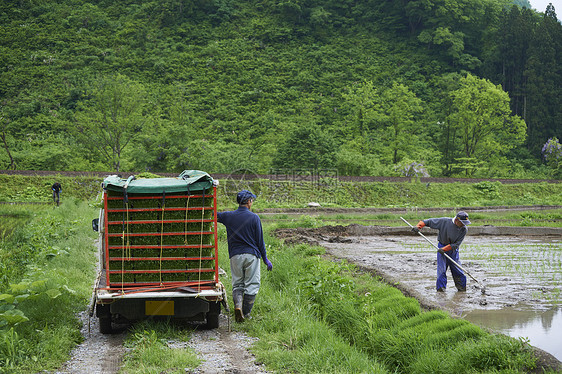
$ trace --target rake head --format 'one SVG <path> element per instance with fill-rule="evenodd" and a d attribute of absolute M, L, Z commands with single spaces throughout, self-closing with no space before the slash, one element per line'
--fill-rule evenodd
<path fill-rule="evenodd" d="M 476 285 L 474 285 L 474 288 L 479 289 L 480 289 L 482 295 L 486 295 L 486 287 L 480 284 Z"/>

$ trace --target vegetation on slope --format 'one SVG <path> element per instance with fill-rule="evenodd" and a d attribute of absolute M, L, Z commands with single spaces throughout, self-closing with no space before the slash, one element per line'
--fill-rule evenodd
<path fill-rule="evenodd" d="M 459 207 L 525 205 L 562 205 L 562 183 L 523 183 L 515 184 L 487 181 L 472 183 L 422 183 L 416 180 L 401 182 L 347 182 L 334 179 L 321 182 L 264 180 L 249 181 L 242 188 L 239 182 L 228 180 L 221 180 L 217 192 L 219 209 L 236 206 L 235 195 L 239 189 L 248 188 L 258 195 L 259 209 L 274 208 L 304 208 L 310 202 L 317 202 L 326 207 L 377 207 L 382 208 L 403 207 L 415 209 L 417 207 Z M 56 179 L 63 187 L 61 197 L 62 205 L 68 198 L 101 200 L 101 178 L 93 176 L 70 177 L 64 176 L 13 176 L 0 174 L 0 202 L 52 203 L 52 195 L 50 187 Z"/>
<path fill-rule="evenodd" d="M 542 164 L 541 148 L 549 139 L 560 135 L 562 26 L 550 6 L 544 14 L 511 6 L 508 0 L 404 1 L 364 0 L 360 1 L 266 0 L 257 2 L 222 0 L 188 2 L 181 0 L 129 2 L 67 0 L 58 2 L 5 2 L 0 7 L 2 24 L 0 86 L 2 152 L 0 163 L 5 168 L 60 170 L 144 170 L 176 172 L 189 168 L 224 173 L 245 167 L 262 173 L 277 167 L 337 168 L 341 174 L 400 175 L 407 165 L 420 164 L 433 176 L 446 175 L 560 177 L 560 164 L 556 156 L 548 167 Z M 477 89 L 489 94 L 477 96 L 480 110 L 470 105 Z"/>

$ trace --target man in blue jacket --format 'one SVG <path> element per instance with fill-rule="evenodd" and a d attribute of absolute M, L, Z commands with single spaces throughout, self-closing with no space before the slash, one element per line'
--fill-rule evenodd
<path fill-rule="evenodd" d="M 460 210 L 454 218 L 445 217 L 422 220 L 412 230 L 417 232 L 426 226 L 439 230 L 438 235 L 437 274 L 437 280 L 436 285 L 437 291 L 445 291 L 447 283 L 447 277 L 446 272 L 448 267 L 450 266 L 455 285 L 459 291 L 466 291 L 466 277 L 463 271 L 453 264 L 444 254 L 446 254 L 460 265 L 459 254 L 460 246 L 466 235 L 467 231 L 467 226 L 471 223 L 468 218 L 468 214 Z"/>
<path fill-rule="evenodd" d="M 235 318 L 237 322 L 242 322 L 249 317 L 260 286 L 260 258 L 262 258 L 268 270 L 272 270 L 272 264 L 267 258 L 260 217 L 256 214 L 250 211 L 256 196 L 248 190 L 242 190 L 237 194 L 238 210 L 217 213 L 217 220 L 226 226 L 228 246 L 232 279 L 233 299 L 235 310 Z"/>

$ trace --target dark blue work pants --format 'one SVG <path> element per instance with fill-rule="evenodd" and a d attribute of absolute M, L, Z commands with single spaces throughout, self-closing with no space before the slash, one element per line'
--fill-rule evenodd
<path fill-rule="evenodd" d="M 466 277 L 461 269 L 460 269 L 442 254 L 438 252 L 437 255 L 437 275 L 436 290 L 445 289 L 447 284 L 447 277 L 446 273 L 448 268 L 450 267 L 454 282 L 458 290 L 466 290 Z M 460 265 L 459 254 L 459 250 L 451 250 L 445 253 L 452 259 Z M 439 248 L 445 247 L 440 243 L 438 243 Z"/>

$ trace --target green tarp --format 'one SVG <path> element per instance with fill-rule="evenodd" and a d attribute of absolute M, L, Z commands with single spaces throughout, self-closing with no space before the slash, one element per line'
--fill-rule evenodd
<path fill-rule="evenodd" d="M 197 170 L 185 170 L 177 178 L 144 178 L 134 179 L 131 177 L 128 179 L 123 179 L 116 175 L 106 177 L 103 183 L 103 189 L 111 191 L 123 192 L 126 185 L 127 187 L 127 194 L 134 194 L 138 193 L 149 194 L 154 194 L 184 192 L 188 191 L 193 192 L 201 192 L 211 187 L 213 183 L 212 177 L 205 172 Z"/>

